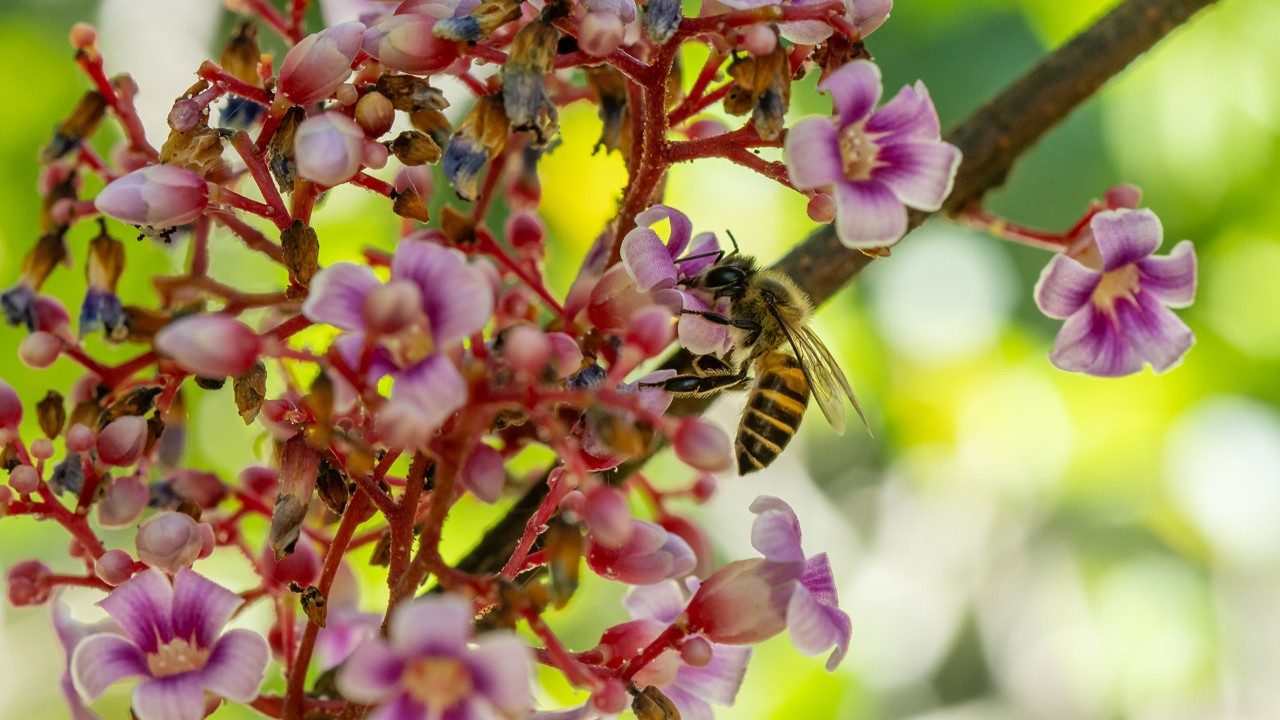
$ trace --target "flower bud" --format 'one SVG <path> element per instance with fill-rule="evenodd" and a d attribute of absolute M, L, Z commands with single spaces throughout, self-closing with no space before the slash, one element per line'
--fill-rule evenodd
<path fill-rule="evenodd" d="M 248 326 L 225 314 L 198 314 L 181 318 L 166 326 L 155 335 L 154 344 L 157 350 L 171 358 L 184 369 L 200 376 L 219 378 L 244 374 L 254 366 L 262 349 L 262 340 Z"/>
<path fill-rule="evenodd" d="M 527 211 L 519 211 L 510 215 L 507 220 L 505 230 L 506 236 L 511 245 L 518 249 L 540 247 L 544 242 L 546 235 L 546 227 L 536 213 Z"/>
<path fill-rule="evenodd" d="M 184 468 L 173 472 L 165 478 L 166 487 L 181 501 L 195 502 L 201 509 L 212 509 L 227 496 L 227 488 L 215 473 Z"/>
<path fill-rule="evenodd" d="M 47 438 L 40 438 L 32 442 L 30 449 L 30 453 L 32 457 L 38 460 L 48 460 L 52 458 L 55 452 L 55 449 L 51 440 Z"/>
<path fill-rule="evenodd" d="M 364 151 L 365 139 L 364 131 L 353 120 L 337 112 L 326 112 L 306 119 L 296 128 L 294 142 L 294 154 L 298 174 L 306 179 L 327 187 L 337 185 L 351 178 L 359 170 Z"/>
<path fill-rule="evenodd" d="M 672 444 L 678 458 L 693 468 L 710 472 L 718 472 L 728 470 L 732 465 L 733 457 L 730 441 L 723 431 L 718 427 L 696 418 L 687 418 L 680 421 L 672 437 Z"/>
<path fill-rule="evenodd" d="M 387 283 L 376 286 L 366 295 L 362 307 L 362 315 L 365 322 L 367 331 L 373 334 L 390 335 L 403 331 L 417 324 L 425 317 L 422 294 L 417 284 L 408 280 L 393 280 Z"/>
<path fill-rule="evenodd" d="M 42 369 L 51 366 L 61 353 L 62 347 L 62 341 L 56 336 L 51 333 L 38 331 L 29 334 L 22 340 L 18 348 L 19 359 L 27 366 L 36 369 Z"/>
<path fill-rule="evenodd" d="M 95 446 L 96 438 L 92 430 L 84 424 L 78 423 L 74 423 L 67 431 L 65 438 L 66 447 L 69 452 L 80 453 L 86 452 Z"/>
<path fill-rule="evenodd" d="M 127 415 L 110 422 L 99 434 L 97 440 L 98 459 L 105 464 L 123 467 L 130 466 L 137 462 L 145 446 L 147 438 L 147 423 L 144 418 L 134 415 Z"/>
<path fill-rule="evenodd" d="M 149 490 L 143 478 L 137 475 L 127 475 L 113 480 L 96 504 L 97 517 L 100 525 L 105 528 L 118 528 L 130 525 L 137 520 L 147 505 L 150 498 Z"/>
<path fill-rule="evenodd" d="M 714 475 L 710 473 L 701 473 L 689 491 L 695 501 L 699 503 L 704 503 L 712 497 L 717 489 L 718 484 Z"/>
<path fill-rule="evenodd" d="M 354 116 L 355 121 L 365 132 L 368 137 L 377 138 L 389 131 L 395 119 L 395 109 L 391 101 L 380 92 L 374 91 L 366 94 L 357 101 Z"/>
<path fill-rule="evenodd" d="M 0 378 L 0 440 L 0 444 L 7 443 L 7 436 L 16 433 L 23 417 L 23 407 L 20 399 L 13 387 Z"/>
<path fill-rule="evenodd" d="M 344 106 L 350 106 L 355 104 L 359 99 L 359 93 L 355 86 L 350 83 L 344 83 L 338 86 L 334 93 L 334 99 L 340 104 Z"/>
<path fill-rule="evenodd" d="M 502 354 L 508 365 L 513 369 L 535 378 L 541 374 L 551 360 L 553 350 L 551 342 L 546 335 L 535 327 L 527 324 L 521 324 L 507 329 L 502 336 Z"/>
<path fill-rule="evenodd" d="M 785 629 L 787 609 L 799 578 L 804 568 L 804 563 L 781 563 L 757 558 L 732 562 L 708 577 L 700 586 L 685 611 L 691 631 L 702 633 L 712 642 L 730 644 L 754 644 L 770 638 Z"/>
<path fill-rule="evenodd" d="M 166 511 L 156 514 L 140 525 L 137 532 L 136 545 L 139 559 L 148 566 L 159 569 L 173 576 L 180 568 L 189 566 L 199 557 L 204 544 L 204 535 L 193 518 L 183 513 Z"/>
<path fill-rule="evenodd" d="M 553 361 L 558 378 L 565 379 L 573 375 L 582 369 L 583 354 L 577 342 L 566 333 L 556 332 L 545 335 L 551 341 Z"/>
<path fill-rule="evenodd" d="M 750 26 L 743 32 L 741 40 L 742 49 L 754 56 L 763 56 L 772 53 L 778 44 L 778 37 L 776 31 L 771 27 L 765 24 L 758 23 Z"/>
<path fill-rule="evenodd" d="M 659 519 L 659 525 L 669 532 L 681 537 L 692 549 L 697 560 L 697 564 L 691 573 L 698 577 L 705 577 L 713 571 L 715 566 L 714 550 L 710 538 L 705 530 L 698 524 L 683 516 L 671 514 L 667 514 Z"/>
<path fill-rule="evenodd" d="M 368 141 L 364 143 L 362 151 L 361 163 L 367 168 L 376 170 L 385 167 L 390 157 L 390 151 L 387 146 L 377 142 Z"/>
<path fill-rule="evenodd" d="M 425 200 L 431 197 L 434 183 L 432 173 L 428 168 L 421 166 L 403 168 L 397 172 L 393 185 L 398 192 L 403 193 L 408 190 L 413 190 L 419 198 Z"/>
<path fill-rule="evenodd" d="M 42 604 L 48 600 L 53 588 L 51 581 L 53 573 L 45 564 L 37 560 L 26 560 L 13 565 L 9 570 L 7 577 L 7 593 L 10 603 L 17 607 L 30 606 Z"/>
<path fill-rule="evenodd" d="M 707 639 L 700 636 L 687 637 L 680 649 L 681 660 L 690 667 L 700 668 L 706 666 L 712 661 L 713 647 Z"/>
<path fill-rule="evenodd" d="M 1134 185 L 1125 183 L 1107 189 L 1105 196 L 1105 204 L 1108 209 L 1134 209 L 1138 207 L 1141 201 L 1142 193 L 1141 189 Z"/>
<path fill-rule="evenodd" d="M 293 553 L 281 559 L 277 560 L 270 547 L 264 547 L 261 559 L 261 566 L 264 577 L 282 585 L 294 583 L 304 586 L 314 583 L 320 572 L 321 559 L 312 542 L 304 541 L 296 544 Z"/>
<path fill-rule="evenodd" d="M 594 541 L 608 548 L 620 548 L 629 541 L 635 528 L 625 494 L 616 488 L 602 484 L 592 488 L 587 492 L 583 513 L 584 520 Z"/>
<path fill-rule="evenodd" d="M 93 47 L 97 39 L 97 30 L 92 25 L 82 22 L 77 22 L 72 27 L 69 34 L 69 40 L 73 48 L 80 50 L 87 50 Z"/>
<path fill-rule="evenodd" d="M 94 205 L 103 214 L 129 224 L 162 228 L 184 225 L 200 217 L 208 203 L 208 186 L 201 176 L 185 168 L 175 165 L 162 164 L 147 166 L 112 181 L 95 198 Z"/>
<path fill-rule="evenodd" d="M 809 218 L 815 222 L 824 223 L 828 223 L 834 220 L 836 212 L 836 204 L 834 198 L 830 195 L 826 193 L 817 193 L 810 200 L 807 206 L 807 213 Z"/>
<path fill-rule="evenodd" d="M 246 491 L 261 499 L 268 500 L 272 499 L 279 489 L 279 476 L 276 470 L 268 467 L 260 466 L 249 466 L 241 471 L 238 478 L 240 484 Z"/>
<path fill-rule="evenodd" d="M 308 105 L 323 100 L 336 90 L 351 74 L 351 65 L 360 48 L 361 40 L 365 32 L 365 26 L 358 22 L 347 22 L 324 30 L 306 37 L 289 50 L 281 65 L 279 75 L 279 90 L 291 101 L 300 105 Z"/>
<path fill-rule="evenodd" d="M 479 443 L 469 457 L 461 470 L 460 477 L 462 485 L 481 501 L 490 504 L 497 501 L 500 497 L 506 481 L 505 463 L 501 452 L 487 444 Z"/>
<path fill-rule="evenodd" d="M 95 562 L 95 573 L 98 577 L 109 585 L 116 586 L 120 585 L 131 577 L 135 564 L 134 560 L 124 551 L 120 549 L 113 549 L 105 552 Z"/>
<path fill-rule="evenodd" d="M 590 536 L 586 559 L 591 569 L 604 578 L 639 585 L 656 583 L 666 579 L 680 577 L 692 571 L 696 564 L 696 559 L 691 549 L 683 540 L 652 523 L 634 520 L 630 539 L 619 548 L 609 548 Z"/>
<path fill-rule="evenodd" d="M 603 57 L 609 55 L 621 45 L 624 34 L 624 23 L 616 14 L 605 11 L 593 11 L 587 13 L 580 23 L 578 39 L 579 47 L 590 56 L 597 57 Z"/>
<path fill-rule="evenodd" d="M 623 683 L 615 679 L 609 679 L 604 682 L 603 686 L 591 695 L 591 705 L 600 713 L 606 715 L 617 715 L 626 710 L 630 703 L 630 697 Z"/>
<path fill-rule="evenodd" d="M 386 67 L 403 72 L 422 75 L 430 75 L 445 69 L 459 57 L 457 43 L 437 37 L 432 33 L 438 19 L 426 14 L 406 13 L 392 16 L 370 27 L 363 35 L 362 46 L 365 52 L 377 59 Z"/>
<path fill-rule="evenodd" d="M 36 469 L 29 465 L 20 465 L 12 470 L 9 477 L 9 486 L 15 492 L 25 494 L 33 493 L 38 491 L 41 480 L 40 476 Z"/>
<path fill-rule="evenodd" d="M 676 329 L 670 309 L 656 304 L 641 309 L 632 315 L 630 324 L 625 337 L 625 343 L 636 348 L 646 357 L 654 357 L 661 353 L 674 339 Z"/>

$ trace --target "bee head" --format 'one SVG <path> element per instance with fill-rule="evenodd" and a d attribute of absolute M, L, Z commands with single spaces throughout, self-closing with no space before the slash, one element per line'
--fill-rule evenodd
<path fill-rule="evenodd" d="M 734 299 L 741 297 L 746 290 L 750 278 L 756 271 L 754 258 L 738 255 L 730 255 L 706 271 L 702 281 L 706 288 L 713 291 L 716 298 L 727 297 Z"/>

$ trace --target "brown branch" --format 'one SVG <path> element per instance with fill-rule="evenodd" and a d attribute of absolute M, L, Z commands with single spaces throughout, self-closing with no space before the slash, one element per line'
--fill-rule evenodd
<path fill-rule="evenodd" d="M 1128 0 L 1043 60 L 945 136 L 947 140 L 961 149 L 964 159 L 958 171 L 953 190 L 940 212 L 953 216 L 1003 183 L 1015 162 L 1045 134 L 1142 53 L 1214 0 Z M 814 232 L 772 267 L 792 277 L 817 305 L 823 303 L 873 261 L 870 256 L 841 246 L 830 224 Z M 501 567 L 503 554 L 511 553 L 529 514 L 540 505 L 547 483 L 536 483 L 502 521 L 492 528 L 463 562 L 471 569 Z M 675 415 L 692 415 L 704 411 L 711 398 L 675 401 L 668 412 Z M 626 478 L 641 467 L 661 445 L 661 440 L 650 451 L 627 462 L 616 470 L 613 477 Z M 688 367 L 689 354 L 681 349 L 668 358 L 662 367 Z M 909 217 L 910 228 L 916 228 L 933 213 L 914 212 Z"/>

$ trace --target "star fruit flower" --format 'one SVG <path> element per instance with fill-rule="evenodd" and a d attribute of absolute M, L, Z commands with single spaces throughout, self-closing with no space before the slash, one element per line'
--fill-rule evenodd
<path fill-rule="evenodd" d="M 939 118 L 925 86 L 919 82 L 903 89 L 880 109 L 875 109 L 882 92 L 880 71 L 875 64 L 861 59 L 838 68 L 820 82 L 818 88 L 832 95 L 836 113 L 834 118 L 816 117 L 803 119 L 790 130 L 784 142 L 784 155 L 792 185 L 798 190 L 816 190 L 833 194 L 836 206 L 835 231 L 843 244 L 854 249 L 894 245 L 907 230 L 907 207 L 936 212 L 950 192 L 961 157 L 959 149 L 941 140 Z"/>
<path fill-rule="evenodd" d="M 205 716 L 210 695 L 245 704 L 256 697 L 271 653 L 264 638 L 248 630 L 220 631 L 244 599 L 187 568 L 181 568 L 172 580 L 155 568 L 142 572 L 114 589 L 108 596 L 98 603 L 123 630 L 123 635 L 107 632 L 90 635 L 77 643 L 70 664 L 76 691 L 88 701 L 98 698 L 111 684 L 130 677 L 142 678 L 132 692 L 132 711 L 139 720 L 199 720 Z"/>
<path fill-rule="evenodd" d="M 344 262 L 326 267 L 313 278 L 308 298 L 303 305 L 303 314 L 313 322 L 326 323 L 346 331 L 334 341 L 333 351 L 355 370 L 368 356 L 366 380 L 371 386 L 388 373 L 394 378 L 390 401 L 379 414 L 389 442 L 408 446 L 423 441 L 467 400 L 467 387 L 448 351 L 484 327 L 494 312 L 494 286 L 480 266 L 469 263 L 460 251 L 425 241 L 405 240 L 398 245 L 391 263 L 390 280 L 384 284 L 368 266 Z"/>
<path fill-rule="evenodd" d="M 1165 256 L 1153 256 L 1162 242 L 1163 229 L 1157 216 L 1149 210 L 1118 209 L 1096 213 L 1068 252 L 1055 256 L 1043 271 L 1034 291 L 1037 305 L 1049 317 L 1065 320 L 1050 356 L 1051 363 L 1064 370 L 1106 377 L 1129 375 L 1140 371 L 1146 362 L 1158 373 L 1175 367 L 1194 342 L 1194 333 L 1169 309 L 1189 306 L 1194 300 L 1197 277 L 1197 261 L 1192 242 L 1183 239 Z"/>

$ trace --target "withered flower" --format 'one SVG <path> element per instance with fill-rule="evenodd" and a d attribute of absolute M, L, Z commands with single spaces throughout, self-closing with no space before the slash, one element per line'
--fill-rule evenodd
<path fill-rule="evenodd" d="M 97 129 L 105 115 L 106 105 L 104 97 L 96 91 L 90 90 L 85 93 L 67 118 L 56 127 L 50 140 L 40 151 L 39 159 L 42 164 L 50 163 L 65 156 L 79 148 L 83 140 L 91 136 Z"/>
<path fill-rule="evenodd" d="M 608 65 L 602 65 L 585 68 L 587 84 L 596 95 L 599 106 L 598 115 L 602 122 L 601 136 L 593 149 L 593 153 L 603 146 L 607 152 L 620 151 L 624 159 L 630 156 L 631 145 L 627 86 L 625 77 L 616 69 Z"/>
<path fill-rule="evenodd" d="M 416 166 L 436 162 L 440 160 L 442 153 L 439 145 L 428 135 L 422 132 L 415 131 L 404 131 L 388 144 L 389 149 L 401 163 L 407 166 Z"/>
<path fill-rule="evenodd" d="M 86 268 L 87 290 L 82 306 L 79 321 L 80 336 L 93 332 L 102 331 L 110 341 L 123 341 L 127 336 L 126 317 L 120 300 L 116 293 L 117 284 L 125 266 L 125 253 L 123 244 L 107 234 L 105 222 L 99 219 L 100 233 L 90 241 Z"/>
<path fill-rule="evenodd" d="M 648 0 L 645 8 L 644 21 L 644 27 L 647 35 L 655 42 L 660 44 L 665 43 L 675 34 L 683 18 L 681 0 Z"/>
<path fill-rule="evenodd" d="M 319 243 L 317 234 L 314 229 L 296 219 L 290 226 L 281 232 L 281 243 L 284 263 L 289 272 L 291 280 L 303 288 L 308 287 L 312 278 L 318 270 Z"/>
<path fill-rule="evenodd" d="M 544 145 L 558 128 L 556 109 L 545 89 L 545 76 L 554 69 L 554 56 L 561 33 L 540 17 L 521 28 L 513 40 L 507 61 L 502 68 L 504 108 L 514 130 L 533 132 L 537 145 Z"/>
<path fill-rule="evenodd" d="M 436 22 L 432 30 L 435 36 L 445 39 L 474 43 L 485 39 L 499 27 L 520 18 L 521 13 L 519 0 L 484 0 L 469 14 L 459 17 L 447 17 Z"/>
<path fill-rule="evenodd" d="M 235 377 L 233 381 L 233 392 L 236 405 L 240 415 L 246 425 L 251 424 L 258 416 L 265 398 L 267 373 L 265 364 L 260 359 L 249 371 Z"/>
<path fill-rule="evenodd" d="M 268 166 L 281 192 L 292 193 L 297 176 L 297 170 L 294 154 L 294 135 L 298 126 L 306 117 L 306 112 L 299 106 L 292 106 L 285 114 L 272 137 L 268 147 Z"/>
<path fill-rule="evenodd" d="M 764 139 L 771 140 L 779 136 L 784 127 L 784 115 L 789 107 L 791 76 L 790 62 L 785 48 L 778 46 L 773 52 L 762 56 L 743 56 L 735 58 L 728 68 L 728 73 L 733 79 L 733 85 L 724 100 L 724 109 L 731 114 L 742 115 L 751 112 L 757 133 Z"/>
<path fill-rule="evenodd" d="M 400 75 L 384 74 L 378 78 L 376 85 L 377 92 L 389 99 L 396 110 L 407 112 L 413 112 L 425 109 L 442 110 L 450 106 L 442 91 L 433 87 L 424 79 L 408 75 Z"/>
<path fill-rule="evenodd" d="M 442 162 L 444 173 L 454 187 L 460 197 L 467 200 L 475 200 L 477 192 L 478 177 L 483 166 L 504 149 L 510 129 L 510 123 L 504 108 L 503 93 L 498 93 L 481 97 L 450 140 L 445 150 Z"/>
<path fill-rule="evenodd" d="M 0 295 L 0 308 L 4 312 L 7 322 L 12 325 L 23 324 L 30 330 L 37 330 L 37 321 L 36 294 L 57 264 L 67 262 L 68 252 L 64 236 L 61 232 L 42 235 L 24 258 L 19 282 L 14 287 Z"/>

